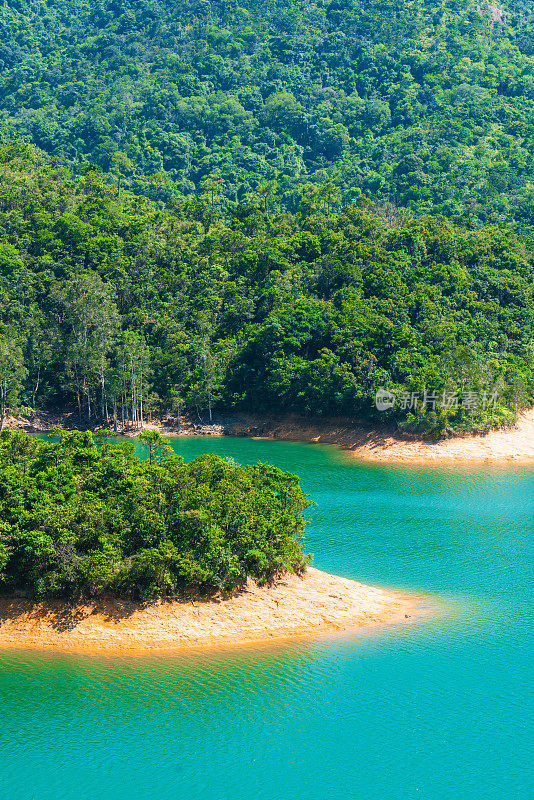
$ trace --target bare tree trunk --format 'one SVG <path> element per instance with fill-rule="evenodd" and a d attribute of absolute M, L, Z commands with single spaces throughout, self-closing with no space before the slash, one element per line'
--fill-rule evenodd
<path fill-rule="evenodd" d="M 101 364 L 101 416 L 102 420 L 104 419 L 105 407 L 105 380 L 103 364 Z"/>
<path fill-rule="evenodd" d="M 131 397 L 132 409 L 131 407 L 132 413 L 132 427 L 135 428 L 137 415 L 136 414 L 136 401 L 135 382 L 133 360 L 131 357 Z"/>
<path fill-rule="evenodd" d="M 32 393 L 32 408 L 35 409 L 35 407 L 36 395 L 39 388 L 40 382 L 40 374 L 41 368 L 39 365 L 38 370 L 38 372 L 35 386 Z"/>
<path fill-rule="evenodd" d="M 140 425 L 142 429 L 144 424 L 143 415 L 143 378 L 142 373 L 141 371 L 140 376 L 139 408 L 140 412 Z"/>
<path fill-rule="evenodd" d="M 122 425 L 124 430 L 126 424 L 125 419 L 126 395 L 126 385 L 125 381 L 124 368 L 122 371 L 122 384 L 121 403 L 121 407 Z"/>

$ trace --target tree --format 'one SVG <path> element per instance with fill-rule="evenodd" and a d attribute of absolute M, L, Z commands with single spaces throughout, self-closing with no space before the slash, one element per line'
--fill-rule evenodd
<path fill-rule="evenodd" d="M 38 308 L 32 307 L 28 315 L 28 327 L 25 364 L 27 365 L 31 391 L 31 407 L 35 412 L 40 389 L 43 381 L 43 376 L 53 356 L 54 349 L 61 349 L 58 340 L 58 332 L 55 326 L 47 325 L 46 315 Z"/>
<path fill-rule="evenodd" d="M 5 335 L 0 335 L 0 431 L 3 429 L 7 412 L 16 410 L 19 405 L 19 397 L 23 380 L 26 376 L 27 372 L 24 366 L 22 350 L 19 344 L 14 340 Z"/>
<path fill-rule="evenodd" d="M 207 337 L 203 336 L 198 339 L 194 346 L 195 362 L 191 383 L 187 396 L 188 404 L 196 407 L 198 415 L 201 410 L 208 409 L 209 422 L 213 422 L 213 407 L 220 398 L 220 387 L 223 366 L 222 362 L 213 352 Z"/>
<path fill-rule="evenodd" d="M 117 357 L 122 376 L 123 399 L 122 397 L 123 407 L 127 413 L 129 408 L 131 426 L 135 429 L 142 428 L 144 423 L 144 412 L 145 402 L 149 389 L 150 357 L 146 342 L 141 334 L 131 331 L 126 331 L 122 336 L 118 349 Z"/>
<path fill-rule="evenodd" d="M 256 192 L 260 198 L 262 203 L 264 213 L 268 214 L 270 201 L 276 196 L 277 189 L 278 187 L 276 181 L 270 181 L 261 185 L 256 188 Z"/>
<path fill-rule="evenodd" d="M 118 311 L 111 295 L 111 291 L 95 273 L 83 273 L 72 278 L 54 295 L 59 307 L 60 323 L 65 330 L 66 336 L 66 359 L 77 401 L 79 418 L 82 419 L 82 399 L 86 398 L 87 418 L 91 420 L 94 404 L 94 390 L 96 385 L 100 386 L 101 419 L 106 416 L 106 393 L 105 380 L 107 365 L 107 358 L 112 346 L 118 327 Z"/>
<path fill-rule="evenodd" d="M 168 442 L 157 430 L 147 430 L 149 431 L 144 431 L 137 437 L 139 441 L 148 447 L 149 453 L 149 463 L 152 464 L 157 459 L 162 457 L 163 453 L 168 451 Z"/>
<path fill-rule="evenodd" d="M 339 199 L 341 194 L 339 188 L 330 182 L 319 187 L 319 197 L 322 201 L 324 205 L 323 206 L 326 210 L 327 214 L 330 214 L 333 206 Z"/>
<path fill-rule="evenodd" d="M 121 189 L 121 181 L 123 174 L 132 172 L 134 168 L 133 164 L 126 154 L 121 151 L 116 151 L 112 157 L 112 164 L 117 176 L 117 189 L 119 196 Z"/>
<path fill-rule="evenodd" d="M 149 183 L 150 187 L 154 190 L 155 194 L 155 200 L 157 206 L 160 199 L 160 194 L 163 189 L 170 189 L 171 185 L 171 181 L 168 175 L 163 171 L 161 170 L 149 176 Z"/>

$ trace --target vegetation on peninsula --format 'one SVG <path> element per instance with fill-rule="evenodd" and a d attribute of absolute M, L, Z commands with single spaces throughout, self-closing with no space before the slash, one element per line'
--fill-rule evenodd
<path fill-rule="evenodd" d="M 78 600 L 113 594 L 146 601 L 161 597 L 180 597 L 242 587 L 248 576 L 261 583 L 272 579 L 284 572 L 302 573 L 307 562 L 300 547 L 306 521 L 302 514 L 311 504 L 302 491 L 297 477 L 270 465 L 241 466 L 214 455 L 203 455 L 186 465 L 155 433 L 144 434 L 149 457 L 142 463 L 133 452 L 133 443 L 114 443 L 88 433 L 61 433 L 59 442 L 42 441 L 20 432 L 0 432 L 0 592 L 23 591 L 34 598 L 63 597 Z"/>

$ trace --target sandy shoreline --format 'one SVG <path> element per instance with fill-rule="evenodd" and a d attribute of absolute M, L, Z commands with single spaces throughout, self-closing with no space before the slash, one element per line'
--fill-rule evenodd
<path fill-rule="evenodd" d="M 515 428 L 495 430 L 483 435 L 464 435 L 434 441 L 401 434 L 389 427 L 371 429 L 355 421 L 344 418 L 310 418 L 294 415 L 260 417 L 255 415 L 222 413 L 215 415 L 213 423 L 202 423 L 188 419 L 182 419 L 179 427 L 174 419 L 148 422 L 144 429 L 155 429 L 168 436 L 227 435 L 334 445 L 343 448 L 359 459 L 370 462 L 410 463 L 424 465 L 513 464 L 523 465 L 534 464 L 534 408 L 521 415 Z M 71 428 L 75 425 L 72 414 L 65 416 L 42 413 L 32 422 L 23 418 L 8 420 L 7 426 L 33 432 L 50 430 L 54 426 Z M 139 431 L 124 430 L 121 435 L 137 436 Z"/>
<path fill-rule="evenodd" d="M 370 462 L 409 463 L 425 465 L 510 464 L 534 464 L 534 408 L 521 415 L 515 428 L 495 430 L 483 435 L 466 435 L 432 441 L 403 436 L 387 430 L 368 430 L 346 420 L 319 420 L 308 421 L 303 417 L 287 418 L 278 422 L 272 421 L 265 423 L 258 435 L 264 438 L 338 445 L 358 458 Z"/>
<path fill-rule="evenodd" d="M 358 631 L 377 625 L 408 624 L 420 615 L 422 599 L 415 596 L 370 586 L 330 575 L 309 567 L 304 577 L 288 575 L 271 587 L 259 587 L 249 581 L 246 591 L 229 599 L 188 602 L 161 602 L 142 608 L 130 602 L 107 600 L 84 606 L 69 606 L 57 600 L 34 604 L 29 601 L 11 597 L 0 597 L 0 648 L 22 648 L 119 654 L 231 646 L 307 637 L 331 631 Z"/>

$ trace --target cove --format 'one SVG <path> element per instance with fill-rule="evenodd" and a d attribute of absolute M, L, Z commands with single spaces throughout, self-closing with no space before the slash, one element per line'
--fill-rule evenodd
<path fill-rule="evenodd" d="M 258 798 L 262 800 L 328 800 L 332 797 L 447 800 L 531 797 L 533 729 L 530 680 L 534 639 L 532 621 L 534 578 L 532 555 L 534 469 L 479 467 L 445 470 L 362 464 L 335 448 L 248 439 L 193 437 L 173 440 L 173 447 L 188 460 L 203 452 L 217 452 L 239 462 L 268 461 L 299 474 L 303 486 L 316 502 L 306 543 L 320 569 L 373 584 L 433 593 L 448 607 L 448 614 L 359 636 L 335 636 L 268 648 L 263 647 L 156 658 L 115 658 L 0 651 L 0 785 L 1 797 L 48 800 L 99 798 Z"/>

